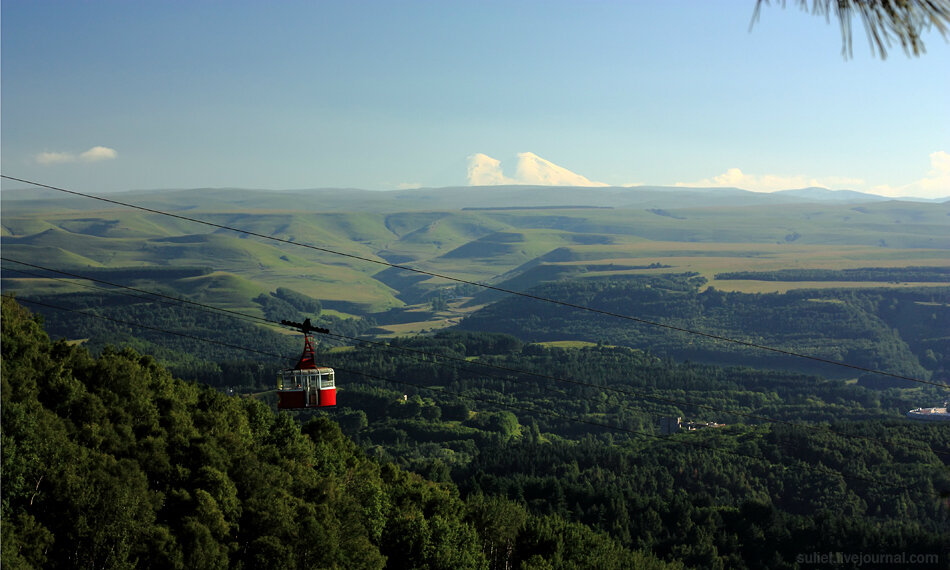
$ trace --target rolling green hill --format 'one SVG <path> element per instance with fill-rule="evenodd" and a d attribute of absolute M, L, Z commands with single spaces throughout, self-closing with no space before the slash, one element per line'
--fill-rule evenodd
<path fill-rule="evenodd" d="M 806 282 L 717 279 L 718 274 L 779 270 L 926 267 L 950 267 L 950 204 L 874 200 L 809 202 L 792 194 L 768 195 L 731 190 L 632 188 L 579 189 L 575 188 L 502 187 L 378 192 L 339 190 L 279 192 L 231 189 L 118 193 L 117 199 L 360 257 L 366 261 L 243 235 L 186 221 L 48 192 L 3 192 L 3 256 L 82 274 L 84 268 L 203 266 L 211 268 L 217 276 L 182 280 L 152 280 L 167 289 L 198 293 L 203 300 L 219 299 L 228 306 L 254 308 L 253 297 L 286 286 L 324 302 L 325 307 L 354 316 L 398 310 L 436 320 L 419 322 L 417 330 L 444 326 L 470 308 L 499 298 L 446 280 L 390 268 L 374 261 L 402 264 L 425 271 L 521 290 L 568 278 L 697 273 L 719 290 L 746 292 L 779 292 L 808 287 L 901 287 L 900 283 L 834 281 Z M 9 271 L 3 274 L 4 289 L 55 291 L 64 287 L 21 277 Z M 438 298 L 450 300 L 449 310 L 438 315 L 418 309 Z"/>

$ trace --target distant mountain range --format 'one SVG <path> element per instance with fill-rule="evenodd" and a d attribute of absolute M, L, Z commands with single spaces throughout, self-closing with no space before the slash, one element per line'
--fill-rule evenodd
<path fill-rule="evenodd" d="M 872 200 L 877 201 L 893 199 L 872 194 L 864 193 L 851 190 L 831 190 L 826 188 L 816 187 L 810 187 L 808 188 L 784 190 L 775 192 L 775 194 L 790 196 L 807 200 L 840 202 L 863 201 Z M 908 199 L 914 201 L 938 201 L 936 200 L 928 200 Z"/>
<path fill-rule="evenodd" d="M 848 190 L 831 190 L 815 187 L 766 193 L 753 192 L 736 188 L 694 188 L 651 186 L 622 187 L 490 185 L 382 191 L 339 188 L 284 191 L 230 188 L 207 188 L 180 190 L 141 190 L 107 194 L 111 198 L 150 207 L 228 211 L 236 209 L 249 209 L 334 212 L 340 211 L 393 212 L 445 210 L 458 210 L 468 208 L 534 208 L 575 206 L 609 208 L 662 209 L 729 207 L 816 203 L 854 204 L 890 201 L 943 202 L 948 199 L 889 198 Z M 59 200 L 62 208 L 86 210 L 102 208 L 101 203 L 51 190 L 39 189 L 8 190 L 1 192 L 5 208 L 32 207 L 23 202 Z"/>

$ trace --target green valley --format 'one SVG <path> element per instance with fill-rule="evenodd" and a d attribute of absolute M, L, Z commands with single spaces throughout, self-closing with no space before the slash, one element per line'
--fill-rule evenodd
<path fill-rule="evenodd" d="M 940 553 L 950 525 L 950 443 L 945 425 L 907 421 L 908 409 L 944 402 L 950 366 L 950 203 L 830 200 L 702 189 L 501 187 L 373 192 L 350 190 L 291 192 L 217 189 L 123 193 L 114 198 L 214 225 L 70 197 L 4 191 L 2 206 L 4 566 L 477 568 L 798 568 L 804 555 L 823 552 Z M 276 413 L 275 373 L 298 359 L 301 337 L 278 322 L 307 320 L 331 333 L 316 335 L 319 362 L 336 369 L 339 395 L 333 409 Z"/>

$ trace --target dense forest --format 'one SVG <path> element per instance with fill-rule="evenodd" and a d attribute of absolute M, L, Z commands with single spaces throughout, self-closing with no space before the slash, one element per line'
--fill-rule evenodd
<path fill-rule="evenodd" d="M 950 282 L 950 267 L 910 267 L 876 268 L 871 267 L 838 270 L 824 269 L 785 269 L 773 271 L 748 271 L 719 273 L 714 276 L 718 280 L 749 280 L 772 281 L 837 281 L 841 282 L 856 281 L 893 282 L 898 283 L 921 282 Z"/>
<path fill-rule="evenodd" d="M 600 567 L 795 568 L 803 553 L 857 552 L 934 554 L 950 529 L 950 433 L 941 425 L 913 424 L 902 418 L 908 409 L 946 399 L 943 389 L 867 374 L 855 381 L 815 374 L 815 368 L 658 329 L 531 301 L 502 300 L 477 312 L 456 331 L 344 345 L 340 337 L 362 336 L 375 326 L 373 319 L 344 319 L 323 313 L 320 301 L 281 287 L 254 300 L 265 320 L 310 318 L 334 334 L 317 336 L 320 361 L 338 370 L 339 405 L 330 411 L 274 414 L 273 374 L 299 356 L 300 339 L 250 318 L 138 296 L 80 292 L 28 299 L 74 309 L 66 312 L 38 305 L 54 338 L 86 339 L 84 343 L 50 342 L 34 318 L 5 298 L 3 394 L 4 562 L 37 566 L 286 567 L 386 567 L 541 568 Z M 534 290 L 543 296 L 842 359 L 869 356 L 863 363 L 940 379 L 948 366 L 945 289 L 795 291 L 782 295 L 750 295 L 705 289 L 702 277 L 686 275 L 556 282 Z M 718 427 L 668 434 L 664 428 L 679 417 L 685 426 L 713 423 Z M 313 548 L 312 543 L 332 539 L 337 550 Z M 538 343 L 569 338 L 594 343 Z"/>
<path fill-rule="evenodd" d="M 916 396 L 939 391 L 871 390 L 840 381 L 788 373 L 677 363 L 628 348 L 603 346 L 578 349 L 545 348 L 495 333 L 449 333 L 395 340 L 383 349 L 377 346 L 323 355 L 346 378 L 334 413 L 343 430 L 372 455 L 441 481 L 454 481 L 464 494 L 503 495 L 536 515 L 558 516 L 605 531 L 629 548 L 644 549 L 698 568 L 794 568 L 797 555 L 807 552 L 941 553 L 950 524 L 950 432 L 943 426 L 910 423 L 901 416 Z M 727 424 L 723 427 L 663 436 L 658 425 L 668 415 Z"/>
<path fill-rule="evenodd" d="M 317 416 L 301 425 L 254 399 L 229 397 L 206 387 L 175 379 L 152 358 L 129 350 L 106 349 L 98 358 L 63 341 L 51 343 L 38 320 L 4 296 L 2 320 L 2 551 L 4 568 L 229 568 L 679 568 L 647 553 L 626 548 L 616 538 L 555 514 L 536 514 L 503 496 L 469 492 L 464 498 L 452 483 L 430 481 L 388 462 L 381 463 L 366 456 L 328 417 Z"/>
<path fill-rule="evenodd" d="M 493 333 L 445 332 L 426 337 L 399 338 L 348 349 L 322 344 L 321 361 L 338 368 L 339 406 L 325 413 L 272 413 L 271 394 L 239 398 L 174 379 L 151 356 L 105 347 L 96 359 L 83 347 L 49 341 L 30 314 L 4 299 L 3 378 L 4 563 L 48 566 L 295 567 L 427 567 L 498 568 L 661 567 L 665 563 L 707 568 L 793 568 L 800 557 L 814 552 L 939 553 L 950 526 L 950 433 L 942 426 L 910 423 L 901 416 L 909 408 L 942 396 L 936 387 L 869 389 L 848 382 L 797 373 L 679 362 L 629 347 L 552 348 Z M 281 361 L 226 361 L 215 363 L 229 374 L 248 374 L 248 388 L 260 387 L 249 367 L 269 378 Z M 670 416 L 725 426 L 664 436 L 658 426 Z M 214 315 L 180 309 L 166 318 L 214 319 Z M 279 351 L 299 352 L 299 339 L 276 335 L 295 347 L 272 346 Z M 255 336 L 234 346 L 262 348 Z M 212 320 L 201 333 L 227 329 Z M 312 546 L 330 539 L 336 549 Z"/>
<path fill-rule="evenodd" d="M 906 289 L 843 289 L 795 290 L 782 294 L 750 294 L 704 289 L 705 279 L 695 274 L 630 277 L 626 279 L 594 278 L 546 283 L 529 291 L 532 295 L 646 320 L 865 367 L 921 378 L 946 377 L 950 367 L 950 290 L 945 287 Z M 624 345 L 678 358 L 720 364 L 740 364 L 762 368 L 782 368 L 830 376 L 852 373 L 836 367 L 703 338 L 663 328 L 522 297 L 508 297 L 481 309 L 458 325 L 465 330 L 505 332 L 528 341 L 581 340 Z"/>
<path fill-rule="evenodd" d="M 270 385 L 274 378 L 274 367 L 287 366 L 295 362 L 299 345 L 296 338 L 287 335 L 285 330 L 261 325 L 269 321 L 274 325 L 282 319 L 299 321 L 310 317 L 315 325 L 332 329 L 335 334 L 354 338 L 376 325 L 372 319 L 346 319 L 323 313 L 319 302 L 287 288 L 280 288 L 268 295 L 260 295 L 255 301 L 265 316 L 261 318 L 205 309 L 177 301 L 135 294 L 117 294 L 108 292 L 76 293 L 53 295 L 28 295 L 21 302 L 43 313 L 46 330 L 55 338 L 82 339 L 86 348 L 93 354 L 99 354 L 108 346 L 128 346 L 140 353 L 154 356 L 176 376 L 210 385 L 236 389 L 259 389 Z M 319 342 L 329 346 L 342 345 L 338 338 L 322 337 Z"/>

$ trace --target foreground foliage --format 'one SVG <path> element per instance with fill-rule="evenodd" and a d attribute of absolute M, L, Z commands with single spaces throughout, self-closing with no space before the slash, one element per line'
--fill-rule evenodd
<path fill-rule="evenodd" d="M 2 299 L 2 563 L 5 568 L 145 567 L 150 568 L 569 568 L 580 567 L 671 568 L 651 556 L 625 548 L 616 539 L 556 515 L 538 516 L 506 498 L 475 493 L 462 501 L 454 484 L 431 482 L 395 466 L 371 461 L 327 418 L 316 418 L 301 427 L 285 414 L 278 415 L 256 400 L 227 397 L 210 389 L 176 380 L 151 357 L 107 348 L 98 359 L 62 341 L 52 344 L 38 322 L 9 298 Z"/>

